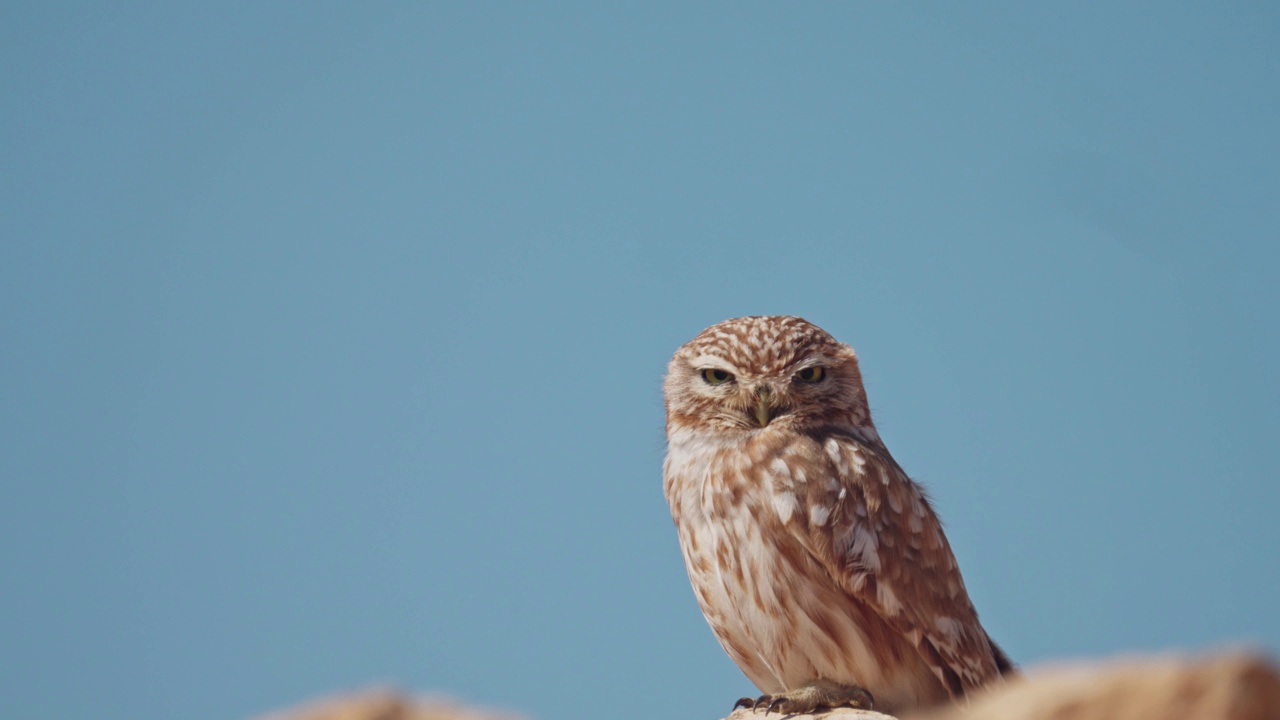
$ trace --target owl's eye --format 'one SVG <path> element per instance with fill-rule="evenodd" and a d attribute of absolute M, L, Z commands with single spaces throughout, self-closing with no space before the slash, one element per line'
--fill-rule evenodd
<path fill-rule="evenodd" d="M 735 377 L 730 373 L 721 369 L 711 368 L 706 368 L 701 371 L 701 375 L 705 382 L 711 385 L 721 385 L 732 381 Z"/>
<path fill-rule="evenodd" d="M 799 381 L 805 383 L 817 383 L 822 381 L 825 377 L 825 369 L 819 366 L 816 366 L 803 369 L 795 374 L 795 378 Z"/>

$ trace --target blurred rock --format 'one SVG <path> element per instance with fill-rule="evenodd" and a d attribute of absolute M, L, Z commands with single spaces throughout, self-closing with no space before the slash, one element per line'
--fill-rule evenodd
<path fill-rule="evenodd" d="M 1028 670 L 1023 677 L 974 696 L 968 704 L 903 715 L 901 720 L 1280 720 L 1280 672 L 1270 661 L 1259 655 L 1242 651 L 1201 658 L 1159 657 L 1041 667 Z M 890 715 L 847 709 L 802 716 L 770 714 L 771 720 L 875 720 L 889 720 Z M 735 710 L 729 720 L 764 720 L 764 711 Z"/>
<path fill-rule="evenodd" d="M 363 691 L 311 701 L 297 707 L 260 716 L 257 720 L 520 720 L 520 716 L 500 712 L 468 708 L 443 698 L 412 698 L 393 690 L 382 689 Z"/>
<path fill-rule="evenodd" d="M 1260 654 L 1233 652 L 1203 658 L 1157 657 L 1032 668 L 1021 678 L 976 695 L 966 704 L 905 715 L 900 720 L 1280 720 L 1280 670 Z M 257 720 L 521 720 L 513 714 L 464 707 L 448 700 L 435 698 L 414 699 L 391 690 L 371 690 L 321 700 L 263 716 Z M 786 715 L 741 709 L 732 713 L 727 720 L 874 720 L 895 720 L 892 716 L 870 711 L 843 709 L 808 715 Z M 679 717 L 680 713 L 665 713 L 663 717 Z M 599 715 L 609 717 L 606 708 Z"/>
<path fill-rule="evenodd" d="M 1030 671 L 1024 678 L 976 696 L 967 707 L 954 707 L 912 717 L 911 720 L 1249 720 L 1280 720 L 1280 671 L 1262 656 L 1243 651 L 1202 658 L 1159 657 L 1041 668 Z"/>

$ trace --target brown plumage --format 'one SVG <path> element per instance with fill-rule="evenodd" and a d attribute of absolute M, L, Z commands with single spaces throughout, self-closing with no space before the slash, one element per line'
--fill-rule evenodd
<path fill-rule="evenodd" d="M 980 625 L 947 540 L 922 488 L 905 474 L 882 443 L 872 423 L 855 354 L 818 327 L 796 317 L 748 317 L 725 321 L 707 329 L 674 353 L 665 382 L 668 452 L 664 468 L 664 485 L 695 594 L 712 629 L 732 659 L 764 694 L 760 703 L 785 712 L 806 712 L 820 705 L 868 705 L 871 696 L 877 709 L 898 712 L 955 698 L 1000 676 L 1011 665 Z"/>

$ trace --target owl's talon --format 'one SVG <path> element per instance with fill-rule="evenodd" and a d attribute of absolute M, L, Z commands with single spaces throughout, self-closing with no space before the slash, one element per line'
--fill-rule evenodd
<path fill-rule="evenodd" d="M 861 692 L 854 693 L 860 696 L 856 702 L 861 709 L 871 710 L 874 709 L 875 700 L 871 692 L 861 688 L 855 688 Z"/>
<path fill-rule="evenodd" d="M 736 701 L 733 707 L 735 711 L 740 708 L 743 708 L 754 711 L 762 708 L 766 708 L 766 714 L 768 711 L 768 707 L 771 703 L 776 702 L 776 696 L 766 694 L 755 698 L 747 697 L 743 697 Z"/>
<path fill-rule="evenodd" d="M 834 683 L 827 681 L 818 680 L 775 695 L 767 693 L 753 700 L 748 697 L 740 698 L 734 705 L 735 712 L 740 707 L 755 711 L 763 710 L 764 716 L 776 711 L 783 715 L 811 713 L 823 708 L 849 707 L 868 710 L 874 709 L 874 698 L 870 692 L 858 686 Z"/>

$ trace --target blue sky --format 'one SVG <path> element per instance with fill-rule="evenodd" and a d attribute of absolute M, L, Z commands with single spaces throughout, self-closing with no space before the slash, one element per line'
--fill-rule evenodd
<path fill-rule="evenodd" d="M 709 324 L 743 314 L 802 314 L 858 349 L 880 431 L 904 468 L 930 487 L 985 625 L 1019 662 L 1243 642 L 1280 649 L 1280 495 L 1274 470 L 1280 391 L 1273 360 L 1280 351 L 1280 13 L 1269 3 L 1056 4 L 144 3 L 7 3 L 0 16 L 0 480 L 0 695 L 12 717 L 236 718 L 343 689 L 387 682 L 550 718 L 645 717 L 658 705 L 688 717 L 720 717 L 750 686 L 719 648 L 694 605 L 661 489 L 661 376 L 671 351 Z"/>

